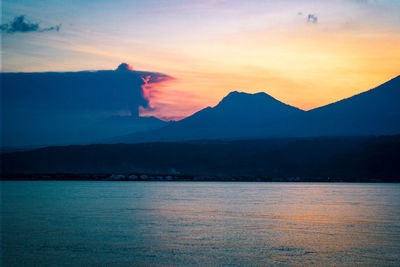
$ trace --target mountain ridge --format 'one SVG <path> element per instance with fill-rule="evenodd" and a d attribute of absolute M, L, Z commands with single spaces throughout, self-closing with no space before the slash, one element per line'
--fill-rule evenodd
<path fill-rule="evenodd" d="M 306 111 L 286 104 L 263 92 L 252 94 L 234 91 L 225 96 L 216 106 L 205 108 L 182 120 L 158 129 L 120 137 L 119 142 L 166 141 L 180 141 L 202 139 L 279 137 L 330 136 L 395 134 L 400 133 L 400 75 L 376 87 L 344 99 Z M 247 113 L 242 111 L 248 107 Z"/>
<path fill-rule="evenodd" d="M 239 138 L 243 135 L 247 136 L 256 131 L 260 124 L 271 123 L 276 120 L 288 117 L 304 112 L 303 110 L 286 104 L 263 92 L 252 94 L 243 92 L 233 91 L 223 98 L 216 106 L 205 108 L 179 121 L 172 123 L 168 126 L 150 131 L 127 135 L 108 141 L 117 142 L 123 142 L 132 138 L 137 138 L 137 140 L 154 141 L 167 141 L 165 140 L 178 141 L 190 135 L 189 139 L 226 138 L 225 131 L 229 131 L 233 134 L 228 137 Z M 240 105 L 247 104 L 252 104 L 245 110 L 236 108 L 238 101 Z M 257 113 L 261 113 L 265 116 L 251 116 Z M 153 139 L 152 135 L 159 135 L 161 136 Z"/>

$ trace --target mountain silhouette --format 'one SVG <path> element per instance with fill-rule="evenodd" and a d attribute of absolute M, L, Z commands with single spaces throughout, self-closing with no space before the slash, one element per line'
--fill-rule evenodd
<path fill-rule="evenodd" d="M 380 135 L 395 134 L 400 133 L 400 76 L 397 77 L 375 88 L 331 104 L 308 111 L 298 119 L 285 123 L 291 126 L 290 130 L 298 136 L 321 136 Z M 278 128 L 277 134 L 282 133 L 288 133 L 287 127 L 281 123 Z"/>
<path fill-rule="evenodd" d="M 165 127 L 145 132 L 122 136 L 111 140 L 115 142 L 168 141 L 206 139 L 277 137 L 332 136 L 381 135 L 396 134 L 400 133 L 400 76 L 399 76 L 375 88 L 331 104 L 307 111 L 303 111 L 295 107 L 282 103 L 265 93 L 247 94 L 249 93 L 231 92 L 215 107 L 208 107 L 180 121 L 171 124 Z"/>
<path fill-rule="evenodd" d="M 114 142 L 129 142 L 133 140 L 156 140 L 160 141 L 167 140 L 179 140 L 202 139 L 254 137 L 262 136 L 264 134 L 259 131 L 260 125 L 273 125 L 283 119 L 287 119 L 303 113 L 305 111 L 283 103 L 263 92 L 252 94 L 234 91 L 230 93 L 225 97 L 214 107 L 208 107 L 180 121 L 172 123 L 168 126 L 163 128 L 141 133 L 123 136 L 113 139 Z"/>

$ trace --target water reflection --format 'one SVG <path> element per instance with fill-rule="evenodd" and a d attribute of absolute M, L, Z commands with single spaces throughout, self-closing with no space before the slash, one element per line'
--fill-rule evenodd
<path fill-rule="evenodd" d="M 396 265 L 400 260 L 400 186 L 391 184 L 299 184 L 277 183 L 237 183 L 119 182 L 3 182 L 3 249 L 4 263 L 20 265 L 29 262 L 33 264 L 56 263 L 60 265 L 80 264 L 121 265 L 129 264 L 146 265 L 299 265 Z"/>

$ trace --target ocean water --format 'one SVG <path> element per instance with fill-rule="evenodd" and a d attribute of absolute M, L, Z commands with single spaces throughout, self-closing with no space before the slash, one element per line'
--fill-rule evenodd
<path fill-rule="evenodd" d="M 2 266 L 310 266 L 400 266 L 400 184 L 392 184 L 233 183 L 201 182 L 97 182 L 75 181 L 2 181 L 1 185 L 2 191 L 1 230 Z"/>

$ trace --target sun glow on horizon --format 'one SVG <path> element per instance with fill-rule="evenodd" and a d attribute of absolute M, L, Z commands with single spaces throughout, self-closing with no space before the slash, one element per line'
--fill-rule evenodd
<path fill-rule="evenodd" d="M 62 20 L 63 26 L 58 33 L 19 34 L 2 34 L 2 71 L 69 71 L 87 69 L 113 69 L 121 62 L 131 62 L 136 69 L 162 73 L 175 78 L 149 82 L 148 77 L 143 77 L 145 84 L 143 88 L 144 93 L 150 100 L 150 106 L 141 109 L 142 116 L 155 116 L 165 119 L 180 119 L 208 106 L 214 106 L 231 91 L 242 91 L 250 93 L 265 92 L 285 103 L 307 110 L 331 103 L 375 87 L 400 74 L 400 2 L 387 0 L 373 1 L 339 0 L 327 1 L 308 0 L 282 1 L 182 1 L 174 0 L 160 5 L 156 0 L 143 3 L 119 2 L 119 4 L 101 1 L 95 5 L 82 5 L 82 9 L 71 15 L 69 3 L 60 6 L 49 5 L 49 12 L 59 12 L 59 17 L 43 12 L 40 5 L 35 8 L 37 16 L 47 17 L 49 25 L 57 24 Z M 12 1 L 4 1 L 4 20 L 10 19 L 20 11 Z M 128 18 L 136 16 L 136 22 L 133 27 Z M 98 16 L 86 16 L 89 9 Z M 24 0 L 27 7 L 32 5 L 31 0 Z"/>

